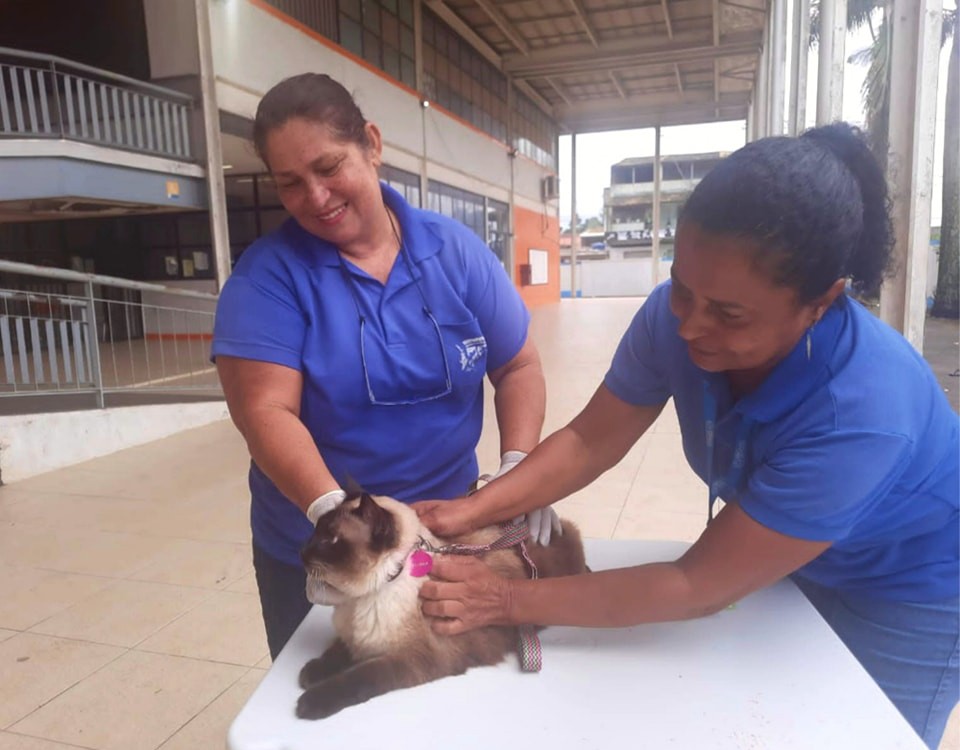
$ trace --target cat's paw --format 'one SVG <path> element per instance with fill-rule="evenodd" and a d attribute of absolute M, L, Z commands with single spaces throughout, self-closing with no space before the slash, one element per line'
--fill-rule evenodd
<path fill-rule="evenodd" d="M 345 706 L 342 700 L 338 699 L 334 692 L 328 686 L 320 684 L 307 689 L 299 698 L 296 709 L 297 718 L 308 720 L 317 720 L 326 718 L 342 710 Z"/>
<path fill-rule="evenodd" d="M 308 662 L 301 670 L 299 676 L 299 684 L 302 689 L 306 690 L 339 672 L 345 668 L 345 663 L 341 660 L 329 658 L 325 655 Z"/>

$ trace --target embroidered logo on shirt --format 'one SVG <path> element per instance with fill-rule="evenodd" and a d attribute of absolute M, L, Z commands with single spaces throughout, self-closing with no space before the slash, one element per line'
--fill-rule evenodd
<path fill-rule="evenodd" d="M 484 337 L 480 336 L 463 340 L 462 344 L 457 344 L 457 348 L 460 356 L 460 365 L 463 372 L 473 371 L 484 355 L 486 351 L 486 342 Z"/>

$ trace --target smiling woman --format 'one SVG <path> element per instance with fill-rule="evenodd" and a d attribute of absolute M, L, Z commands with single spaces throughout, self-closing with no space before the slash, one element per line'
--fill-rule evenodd
<path fill-rule="evenodd" d="M 718 611 L 748 594 L 789 574 L 929 746 L 936 748 L 959 692 L 958 639 L 960 632 L 960 424 L 928 366 L 907 342 L 844 292 L 848 281 L 862 291 L 877 288 L 888 262 L 891 240 L 884 178 L 859 132 L 840 122 L 793 138 L 770 138 L 751 143 L 721 162 L 698 185 L 680 216 L 671 281 L 655 289 L 624 334 L 607 375 L 590 402 L 571 423 L 545 440 L 513 473 L 461 502 L 420 505 L 422 520 L 437 534 L 461 533 L 558 500 L 583 487 L 624 457 L 672 397 L 679 419 L 686 459 L 707 486 L 708 527 L 679 561 L 545 581 L 502 581 L 476 563 L 468 569 L 440 561 L 420 593 L 438 631 L 454 633 L 493 623 L 611 627 L 696 617 Z M 727 503 L 713 519 L 717 498 Z"/>
<path fill-rule="evenodd" d="M 320 516 L 342 502 L 347 487 L 408 502 L 425 497 L 453 498 L 464 494 L 479 478 L 475 452 L 483 420 L 483 380 L 486 375 L 494 386 L 504 472 L 537 443 L 543 423 L 545 390 L 537 352 L 526 333 L 530 316 L 496 256 L 465 225 L 414 207 L 378 179 L 383 144 L 378 127 L 366 121 L 348 91 L 327 75 L 308 73 L 280 82 L 261 99 L 253 131 L 256 148 L 277 185 L 278 197 L 292 218 L 245 250 L 219 299 L 212 350 L 232 417 L 249 447 L 254 561 L 271 655 L 276 656 L 310 608 L 299 554 Z"/>

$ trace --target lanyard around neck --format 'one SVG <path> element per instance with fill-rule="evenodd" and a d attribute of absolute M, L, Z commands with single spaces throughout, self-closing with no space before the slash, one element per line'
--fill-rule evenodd
<path fill-rule="evenodd" d="M 714 480 L 715 438 L 717 415 L 717 401 L 708 383 L 704 380 L 703 387 L 704 421 L 705 433 L 707 486 L 708 490 L 708 524 L 714 517 L 713 510 L 717 497 L 726 490 L 736 490 L 742 480 L 746 459 L 748 438 L 754 421 L 743 415 L 737 429 L 732 460 L 726 477 Z"/>

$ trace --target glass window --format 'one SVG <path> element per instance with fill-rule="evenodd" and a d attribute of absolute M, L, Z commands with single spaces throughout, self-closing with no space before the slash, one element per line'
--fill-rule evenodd
<path fill-rule="evenodd" d="M 342 47 L 358 56 L 362 56 L 362 34 L 360 25 L 347 17 L 341 15 L 340 22 L 340 43 Z"/>

